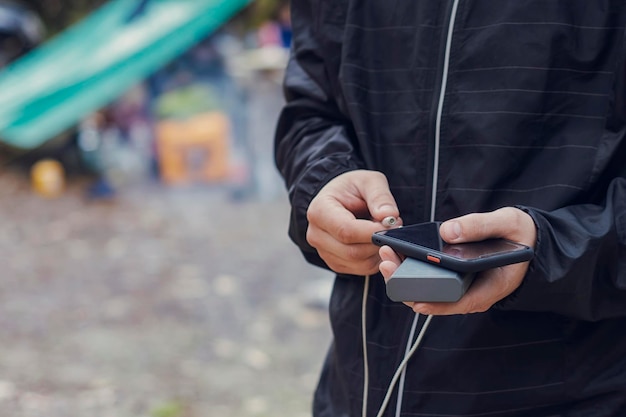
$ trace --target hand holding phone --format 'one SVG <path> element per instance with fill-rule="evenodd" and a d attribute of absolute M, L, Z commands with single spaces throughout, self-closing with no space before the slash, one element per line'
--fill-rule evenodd
<path fill-rule="evenodd" d="M 489 239 L 481 241 L 456 244 L 449 244 L 443 241 L 439 233 L 440 222 L 428 222 L 392 229 L 379 231 L 372 235 L 372 242 L 379 246 L 387 245 L 402 255 L 441 266 L 445 268 L 460 272 L 475 272 L 530 260 L 533 256 L 533 249 L 526 245 L 505 239 Z"/>

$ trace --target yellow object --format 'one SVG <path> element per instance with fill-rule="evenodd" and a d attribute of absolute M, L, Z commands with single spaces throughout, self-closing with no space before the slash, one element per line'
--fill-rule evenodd
<path fill-rule="evenodd" d="M 213 182 L 226 179 L 229 174 L 229 136 L 230 126 L 229 119 L 221 112 L 210 112 L 198 115 L 185 120 L 165 120 L 158 123 L 156 129 L 158 152 L 159 167 L 162 179 L 165 183 L 174 185 L 198 182 Z"/>
<path fill-rule="evenodd" d="M 44 159 L 34 164 L 31 169 L 31 182 L 34 190 L 40 195 L 47 197 L 57 197 L 62 193 L 65 187 L 65 174 L 64 169 L 61 163 L 52 159 Z"/>

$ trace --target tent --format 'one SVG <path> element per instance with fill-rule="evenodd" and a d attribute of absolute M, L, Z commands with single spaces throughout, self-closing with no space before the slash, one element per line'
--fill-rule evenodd
<path fill-rule="evenodd" d="M 251 0 L 112 0 L 83 20 L 0 71 L 0 143 L 19 149 L 27 150 L 36 148 L 71 128 L 87 115 L 105 106 L 120 96 L 128 89 L 201 40 L 222 25 L 240 9 L 248 4 Z"/>

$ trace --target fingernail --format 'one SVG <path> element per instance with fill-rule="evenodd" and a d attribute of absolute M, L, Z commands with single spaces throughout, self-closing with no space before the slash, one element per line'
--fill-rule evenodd
<path fill-rule="evenodd" d="M 447 227 L 449 230 L 450 235 L 451 233 L 453 239 L 457 239 L 461 237 L 461 226 L 458 222 L 454 221 L 454 222 L 449 223 Z"/>

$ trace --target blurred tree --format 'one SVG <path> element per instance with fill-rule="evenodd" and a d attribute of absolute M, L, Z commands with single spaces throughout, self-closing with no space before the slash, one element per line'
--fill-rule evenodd
<path fill-rule="evenodd" d="M 85 15 L 106 2 L 106 0 L 48 0 L 44 1 L 38 0 L 20 0 L 19 2 L 29 7 L 39 14 L 45 25 L 49 36 L 53 35 L 79 20 Z"/>
<path fill-rule="evenodd" d="M 275 14 L 281 5 L 288 3 L 288 0 L 253 0 L 251 6 L 246 9 L 240 18 L 244 21 L 244 24 L 248 30 L 257 28 L 267 21 L 267 20 L 275 18 Z"/>
<path fill-rule="evenodd" d="M 49 36 L 53 35 L 64 29 L 79 20 L 91 11 L 107 2 L 107 0 L 15 0 L 16 2 L 21 3 L 29 7 L 37 13 L 43 21 Z M 251 6 L 247 8 L 234 19 L 247 29 L 251 29 L 256 28 L 269 19 L 271 19 L 282 4 L 287 3 L 288 0 L 253 0 Z"/>

